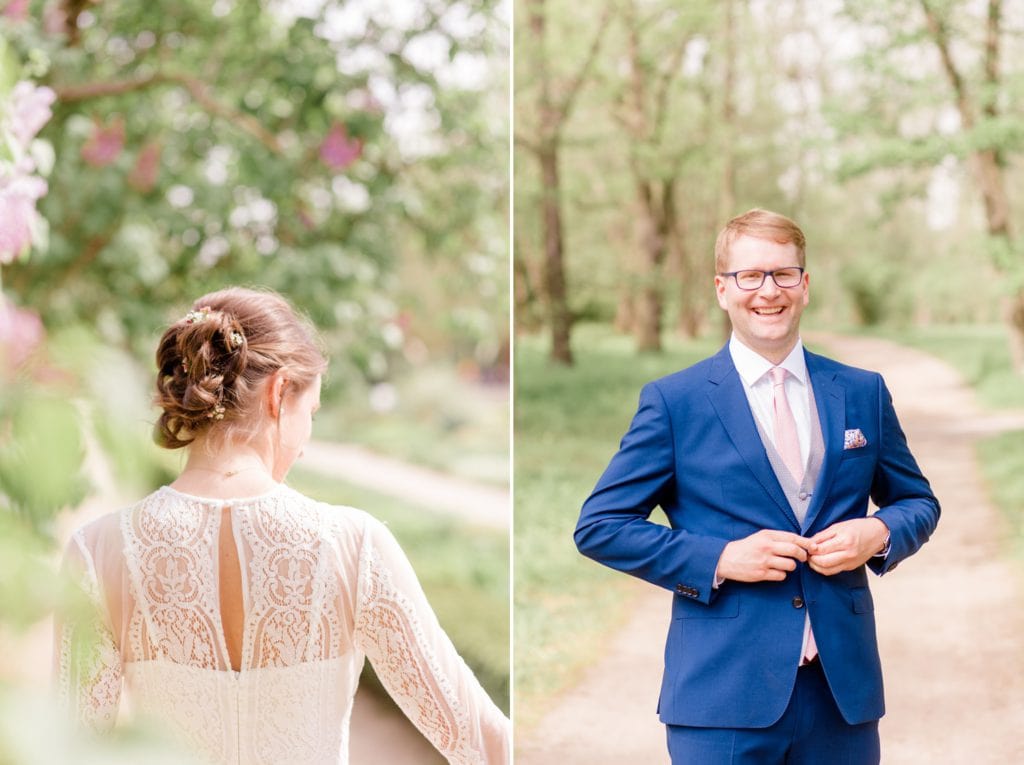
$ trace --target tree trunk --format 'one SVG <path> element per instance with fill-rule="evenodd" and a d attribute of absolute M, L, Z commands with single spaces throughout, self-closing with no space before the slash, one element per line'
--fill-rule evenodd
<path fill-rule="evenodd" d="M 1019 290 L 1007 300 L 1006 315 L 1005 321 L 1010 331 L 1009 346 L 1013 368 L 1020 374 L 1024 373 L 1024 290 Z"/>
<path fill-rule="evenodd" d="M 639 203 L 639 255 L 642 266 L 639 289 L 636 296 L 634 328 L 634 336 L 637 350 L 641 352 L 660 352 L 662 348 L 661 338 L 663 299 L 662 283 L 666 248 L 665 220 L 660 211 L 655 184 L 651 181 L 639 181 L 637 185 L 637 196 Z"/>
<path fill-rule="evenodd" d="M 542 180 L 542 210 L 544 249 L 545 283 L 551 338 L 550 359 L 564 365 L 571 365 L 573 361 L 570 342 L 572 319 L 568 309 L 561 208 L 561 193 L 558 163 L 558 152 L 553 144 L 544 147 L 539 156 Z"/>
<path fill-rule="evenodd" d="M 724 137 L 722 149 L 722 183 L 720 193 L 720 226 L 737 214 L 736 205 L 736 178 L 735 155 L 736 113 L 734 103 L 734 87 L 736 63 L 735 26 L 735 0 L 727 0 L 725 10 L 724 46 L 725 50 L 725 69 L 723 78 L 722 103 L 722 133 Z M 728 314 L 723 312 L 720 332 L 723 338 L 728 341 L 732 329 Z"/>
<path fill-rule="evenodd" d="M 620 334 L 631 334 L 633 331 L 635 319 L 634 296 L 632 286 L 628 280 L 623 280 L 618 299 L 613 325 L 615 331 Z"/>
<path fill-rule="evenodd" d="M 676 197 L 677 182 L 673 179 L 666 183 L 665 192 L 662 199 L 662 214 L 665 221 L 665 228 L 667 240 L 667 263 L 678 283 L 679 308 L 676 323 L 677 331 L 684 337 L 692 339 L 698 337 L 702 328 L 702 303 L 695 279 L 696 265 L 693 261 L 694 255 L 687 244 L 686 231 L 688 225 L 686 217 L 680 217 Z"/>
<path fill-rule="evenodd" d="M 971 157 L 972 170 L 982 196 L 986 218 L 986 228 L 989 236 L 1000 242 L 1007 252 L 1014 252 L 1015 241 L 1010 222 L 1010 205 L 1004 170 L 1004 160 L 998 148 L 975 151 Z M 952 57 L 949 32 L 945 22 L 925 0 L 920 0 L 928 32 L 939 52 L 941 63 L 952 88 L 965 132 L 971 132 L 976 126 L 976 108 L 979 102 L 968 90 L 967 85 Z M 988 0 L 983 66 L 984 78 L 980 93 L 980 111 L 988 120 L 998 117 L 997 103 L 1002 83 L 999 71 L 999 64 L 1002 9 L 1001 0 Z M 1024 291 L 1019 290 L 1007 299 L 1004 314 L 1010 337 L 1009 348 L 1013 367 L 1018 374 L 1024 375 Z"/>

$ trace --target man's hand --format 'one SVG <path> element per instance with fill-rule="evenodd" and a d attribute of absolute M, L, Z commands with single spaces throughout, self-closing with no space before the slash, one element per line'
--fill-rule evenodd
<path fill-rule="evenodd" d="M 858 568 L 882 550 L 889 531 L 886 525 L 881 519 L 874 517 L 854 519 L 837 523 L 823 530 L 810 539 L 811 545 L 808 564 L 814 571 L 826 576 Z"/>
<path fill-rule="evenodd" d="M 723 550 L 715 573 L 718 578 L 746 582 L 769 581 L 783 581 L 788 572 L 795 570 L 797 561 L 806 561 L 811 548 L 811 540 L 793 533 L 777 530 L 765 529 L 742 539 L 729 542 Z"/>

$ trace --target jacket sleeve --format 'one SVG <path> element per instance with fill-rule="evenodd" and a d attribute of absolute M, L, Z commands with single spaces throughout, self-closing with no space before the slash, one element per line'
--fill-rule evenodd
<path fill-rule="evenodd" d="M 607 566 L 633 575 L 689 598 L 708 604 L 714 599 L 714 574 L 723 549 L 729 540 L 691 533 L 682 529 L 674 529 L 648 520 L 655 506 L 666 503 L 674 496 L 676 479 L 676 458 L 671 419 L 666 401 L 656 383 L 649 383 L 641 391 L 638 410 L 618 450 L 582 508 L 574 536 L 577 547 L 581 553 Z"/>
<path fill-rule="evenodd" d="M 869 567 L 880 575 L 892 570 L 899 562 L 912 555 L 927 541 L 937 525 L 940 513 L 940 506 L 911 452 L 894 410 L 891 395 L 883 379 L 878 377 L 881 439 L 879 457 L 872 482 L 871 499 L 879 509 L 876 514 L 888 527 L 890 532 L 890 545 L 888 554 L 883 558 L 873 558 L 868 561 Z"/>

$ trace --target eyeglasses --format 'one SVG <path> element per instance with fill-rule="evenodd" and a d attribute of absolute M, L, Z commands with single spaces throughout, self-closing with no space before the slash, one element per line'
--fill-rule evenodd
<path fill-rule="evenodd" d="M 793 288 L 800 284 L 805 269 L 798 267 L 788 267 L 770 271 L 755 270 L 751 269 L 717 274 L 723 277 L 733 277 L 739 289 L 747 291 L 759 290 L 763 285 L 766 278 L 771 276 L 775 284 L 780 288 Z"/>

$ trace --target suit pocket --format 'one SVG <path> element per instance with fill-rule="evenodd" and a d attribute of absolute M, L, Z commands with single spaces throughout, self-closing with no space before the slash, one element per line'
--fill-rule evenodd
<path fill-rule="evenodd" d="M 739 613 L 739 596 L 734 593 L 722 593 L 709 605 L 705 605 L 699 602 L 676 596 L 673 611 L 674 619 L 707 619 L 736 618 Z"/>
<path fill-rule="evenodd" d="M 869 587 L 858 587 L 850 589 L 851 605 L 854 613 L 871 613 L 874 609 L 872 596 Z"/>

